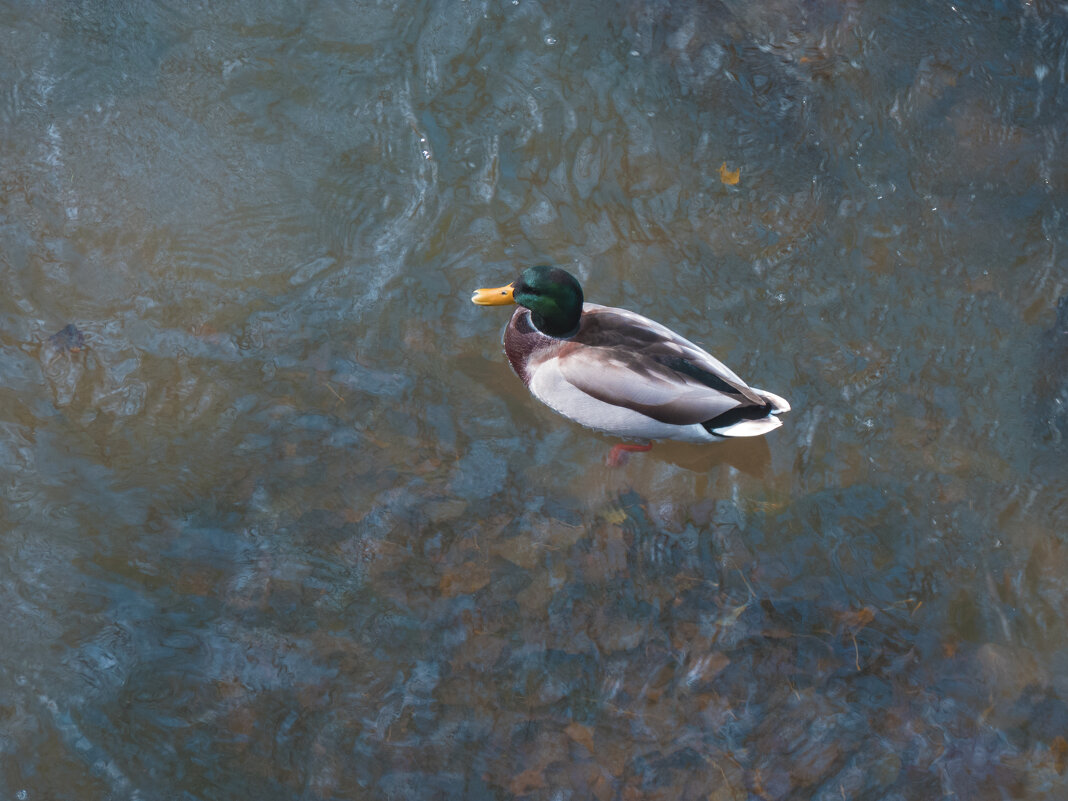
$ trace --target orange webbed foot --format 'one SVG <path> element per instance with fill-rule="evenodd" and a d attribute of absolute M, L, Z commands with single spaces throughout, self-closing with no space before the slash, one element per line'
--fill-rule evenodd
<path fill-rule="evenodd" d="M 614 445 L 605 460 L 606 464 L 611 467 L 619 467 L 626 464 L 629 452 L 645 452 L 651 450 L 653 444 L 650 442 L 643 445 L 632 444 L 628 443 L 621 443 Z"/>

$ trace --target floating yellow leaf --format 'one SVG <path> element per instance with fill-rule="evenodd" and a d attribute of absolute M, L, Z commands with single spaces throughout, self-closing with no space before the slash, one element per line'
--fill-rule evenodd
<path fill-rule="evenodd" d="M 738 184 L 740 177 L 740 167 L 732 171 L 727 168 L 726 162 L 724 162 L 719 169 L 719 172 L 722 183 L 732 186 Z"/>
<path fill-rule="evenodd" d="M 616 507 L 608 507 L 600 512 L 600 516 L 608 523 L 614 525 L 620 525 L 628 519 L 628 516 L 622 508 Z"/>

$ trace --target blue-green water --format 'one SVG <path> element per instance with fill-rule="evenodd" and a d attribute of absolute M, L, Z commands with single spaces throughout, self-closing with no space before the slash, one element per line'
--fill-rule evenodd
<path fill-rule="evenodd" d="M 1054 3 L 654 2 L 571 4 L 520 0 L 423 3 L 127 3 L 0 3 L 0 799 L 99 799 L 1064 799 L 1068 789 L 1068 301 L 1068 158 L 1068 10 Z M 637 309 L 707 347 L 744 377 L 791 400 L 784 427 L 765 439 L 710 446 L 663 444 L 613 470 L 603 463 L 612 441 L 577 427 L 534 401 L 509 369 L 499 344 L 507 313 L 468 303 L 472 288 L 505 283 L 530 263 L 558 263 L 582 278 L 588 300 Z"/>

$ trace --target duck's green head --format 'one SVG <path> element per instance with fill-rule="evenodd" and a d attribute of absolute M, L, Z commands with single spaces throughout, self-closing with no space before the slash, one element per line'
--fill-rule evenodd
<path fill-rule="evenodd" d="M 502 305 L 516 303 L 530 310 L 532 323 L 542 332 L 552 337 L 566 337 L 575 333 L 578 327 L 583 305 L 583 293 L 579 282 L 568 272 L 559 268 L 544 266 L 535 266 L 527 269 L 512 283 L 503 287 L 476 290 L 472 298 L 473 302 L 479 305 Z"/>

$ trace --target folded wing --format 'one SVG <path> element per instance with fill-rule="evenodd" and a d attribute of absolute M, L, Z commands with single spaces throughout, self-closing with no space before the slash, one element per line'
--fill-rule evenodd
<path fill-rule="evenodd" d="M 733 410 L 743 413 L 751 406 L 754 414 L 768 408 L 768 403 L 725 366 L 705 351 L 652 320 L 628 311 L 586 304 L 581 331 L 556 354 L 560 374 L 571 385 L 597 400 L 636 411 L 660 422 L 676 425 L 705 423 Z"/>

